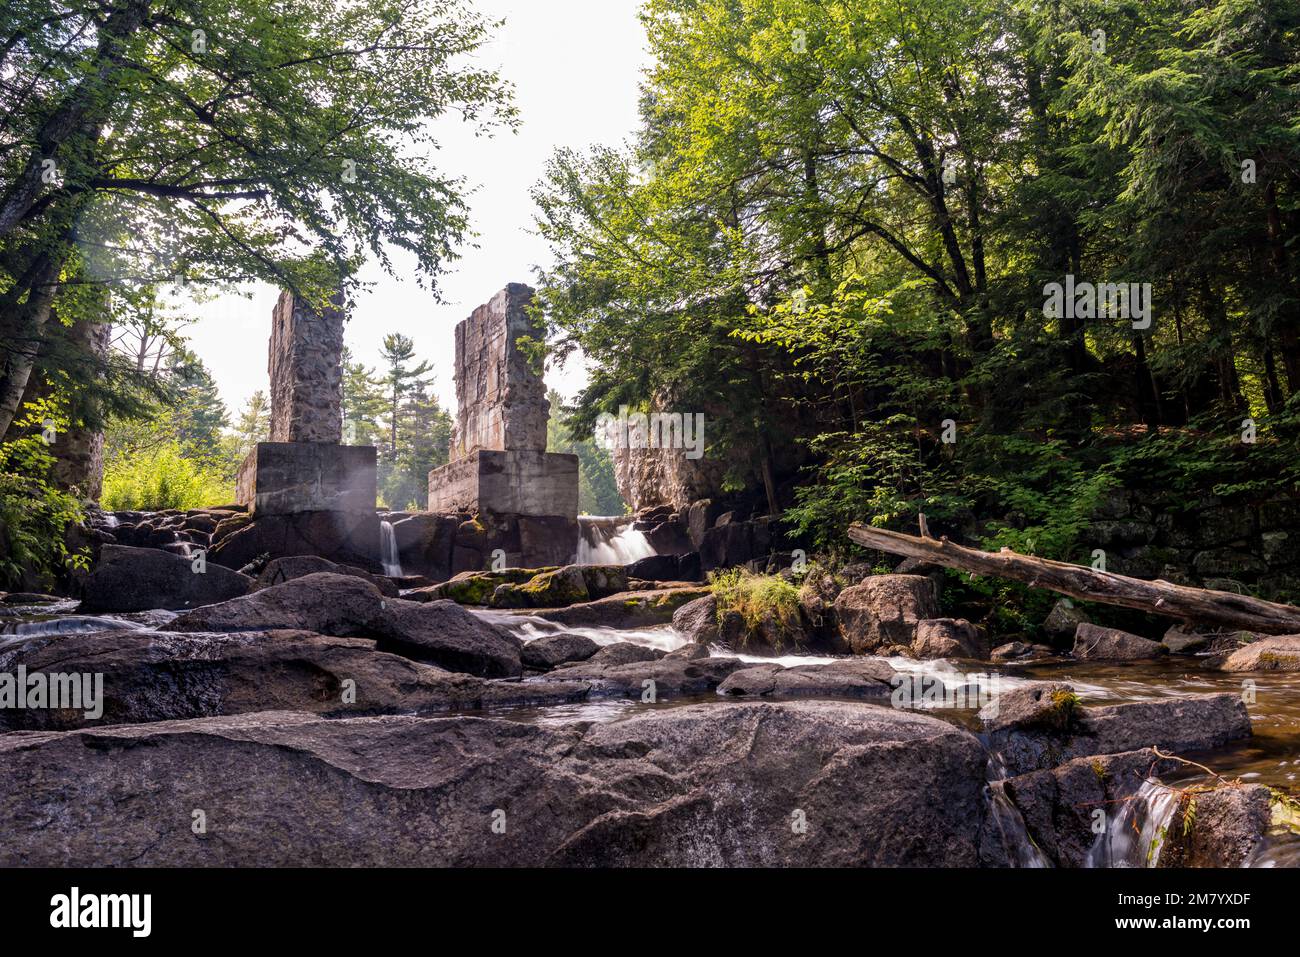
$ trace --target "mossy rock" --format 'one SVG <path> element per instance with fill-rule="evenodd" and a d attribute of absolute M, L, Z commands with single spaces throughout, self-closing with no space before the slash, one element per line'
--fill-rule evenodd
<path fill-rule="evenodd" d="M 505 569 L 501 571 L 489 572 L 463 572 L 434 588 L 435 598 L 449 599 L 463 605 L 489 605 L 496 590 L 503 585 L 527 582 L 537 575 L 539 570 L 535 569 Z"/>
<path fill-rule="evenodd" d="M 535 575 L 525 583 L 512 583 L 502 584 L 493 591 L 490 601 L 491 607 L 506 608 L 557 608 L 591 600 L 591 596 L 581 566 L 567 566 Z"/>
<path fill-rule="evenodd" d="M 629 584 L 626 567 L 621 565 L 583 565 L 574 567 L 580 568 L 587 592 L 591 598 L 600 598 L 628 590 Z"/>

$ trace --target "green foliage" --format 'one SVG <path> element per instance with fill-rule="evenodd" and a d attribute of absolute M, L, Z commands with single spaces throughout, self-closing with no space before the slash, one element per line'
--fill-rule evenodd
<path fill-rule="evenodd" d="M 1115 488 L 1151 487 L 1179 495 L 1255 497 L 1300 489 L 1295 443 L 1300 423 L 1300 287 L 1294 262 L 1300 242 L 1300 24 L 1292 3 L 1237 1 L 1045 4 L 1026 0 L 921 0 L 901 6 L 886 0 L 649 0 L 643 11 L 651 53 L 639 135 L 627 149 L 559 150 L 536 192 L 540 230 L 558 254 L 542 290 L 557 352 L 581 348 L 594 370 L 572 418 L 585 429 L 599 412 L 673 399 L 706 410 L 718 441 L 707 453 L 752 463 L 781 459 L 762 444 L 798 446 L 807 465 L 785 516 L 822 549 L 839 551 L 851 521 L 912 527 L 922 512 L 935 532 L 1064 560 L 1086 560 L 1082 531 Z M 1069 275 L 1081 282 L 1150 283 L 1153 307 L 1149 329 L 1097 312 L 1049 316 L 1043 287 Z M 984 589 L 1027 620 L 1029 601 L 1012 586 L 973 582 L 963 592 Z M 1240 441 L 1247 415 L 1258 429 L 1258 443 Z"/>
<path fill-rule="evenodd" d="M 755 574 L 743 569 L 729 569 L 712 575 L 710 585 L 717 602 L 719 623 L 728 612 L 738 613 L 744 621 L 747 639 L 761 630 L 775 648 L 801 643 L 804 637 L 798 586 L 780 576 Z"/>
<path fill-rule="evenodd" d="M 204 460 L 188 456 L 180 442 L 170 441 L 160 446 L 117 458 L 106 468 L 101 503 L 103 508 L 110 511 L 179 509 L 211 507 L 231 502 L 234 497 L 234 486 L 221 471 L 205 464 Z"/>
<path fill-rule="evenodd" d="M 548 394 L 551 410 L 547 431 L 547 451 L 557 453 L 577 454 L 579 461 L 579 514 L 604 516 L 625 514 L 630 510 L 618 491 L 611 452 L 599 445 L 590 434 L 578 440 L 566 431 L 563 404 L 560 395 L 552 390 Z"/>
<path fill-rule="evenodd" d="M 55 460 L 41 433 L 45 422 L 57 430 L 66 426 L 66 408 L 57 400 L 43 400 L 26 406 L 15 425 L 32 434 L 0 445 L 0 584 L 9 589 L 21 588 L 30 582 L 48 588 L 57 577 L 70 568 L 85 568 L 87 560 L 85 554 L 70 554 L 67 548 L 65 534 L 69 526 L 81 521 L 81 506 L 74 496 L 52 484 L 49 476 Z"/>

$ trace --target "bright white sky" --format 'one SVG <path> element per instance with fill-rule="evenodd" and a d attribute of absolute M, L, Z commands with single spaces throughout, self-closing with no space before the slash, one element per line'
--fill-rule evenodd
<path fill-rule="evenodd" d="M 513 85 L 521 122 L 517 132 L 476 139 L 462 123 L 440 124 L 442 146 L 435 163 L 444 173 L 463 176 L 476 191 L 469 199 L 478 248 L 467 248 L 440 283 L 445 304 L 438 304 L 411 279 L 392 278 L 373 265 L 362 276 L 375 284 L 357 300 L 346 329 L 345 341 L 359 361 L 378 368 L 380 340 L 391 331 L 412 337 L 420 356 L 433 364 L 435 391 L 447 409 L 454 409 L 453 354 L 454 325 L 510 281 L 534 283 L 534 266 L 548 265 L 548 247 L 533 231 L 534 207 L 528 193 L 556 146 L 617 145 L 630 138 L 637 125 L 638 84 L 648 60 L 644 32 L 636 15 L 640 0 L 471 0 L 487 17 L 506 20 L 477 56 L 483 64 L 498 68 Z M 233 417 L 253 391 L 268 389 L 267 352 L 271 312 L 279 290 L 258 284 L 251 299 L 231 295 L 195 308 L 199 321 L 187 329 L 191 346 L 207 364 Z M 586 380 L 581 365 L 572 358 L 565 367 L 548 369 L 547 383 L 569 398 Z"/>

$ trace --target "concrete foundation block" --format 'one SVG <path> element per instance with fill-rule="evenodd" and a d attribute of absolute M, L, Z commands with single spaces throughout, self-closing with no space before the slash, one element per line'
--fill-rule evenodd
<path fill-rule="evenodd" d="M 481 449 L 429 473 L 429 511 L 443 513 L 461 512 L 506 514 L 525 516 L 576 516 L 578 509 L 578 460 L 577 455 L 515 450 L 510 451 Z"/>
<path fill-rule="evenodd" d="M 237 501 L 255 515 L 282 514 L 317 511 L 373 513 L 377 504 L 376 453 L 374 446 L 346 446 L 327 443 L 299 442 L 264 442 L 258 444 L 241 465 L 237 480 Z"/>

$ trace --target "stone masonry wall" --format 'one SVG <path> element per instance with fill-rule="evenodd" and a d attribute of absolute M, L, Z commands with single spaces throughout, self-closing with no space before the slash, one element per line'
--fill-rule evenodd
<path fill-rule="evenodd" d="M 1156 579 L 1233 591 L 1238 582 L 1264 595 L 1294 600 L 1300 596 L 1300 499 L 1281 495 L 1262 501 L 1232 501 L 1210 496 L 1187 507 L 1174 504 L 1153 493 L 1120 492 L 1112 496 L 1099 511 L 1086 536 L 1092 547 L 1105 550 L 1107 570 L 1144 579 Z"/>
<path fill-rule="evenodd" d="M 526 311 L 534 290 L 523 284 L 511 283 L 459 324 L 455 329 L 457 414 L 451 459 L 462 459 L 476 449 L 545 451 L 549 406 L 541 373 L 533 369 L 516 343 L 522 336 L 541 337 Z"/>
<path fill-rule="evenodd" d="M 269 439 L 273 442 L 306 442 L 339 444 L 341 440 L 342 361 L 344 313 L 340 297 L 321 316 L 286 289 L 281 294 L 274 310 L 269 358 L 271 414 Z"/>

